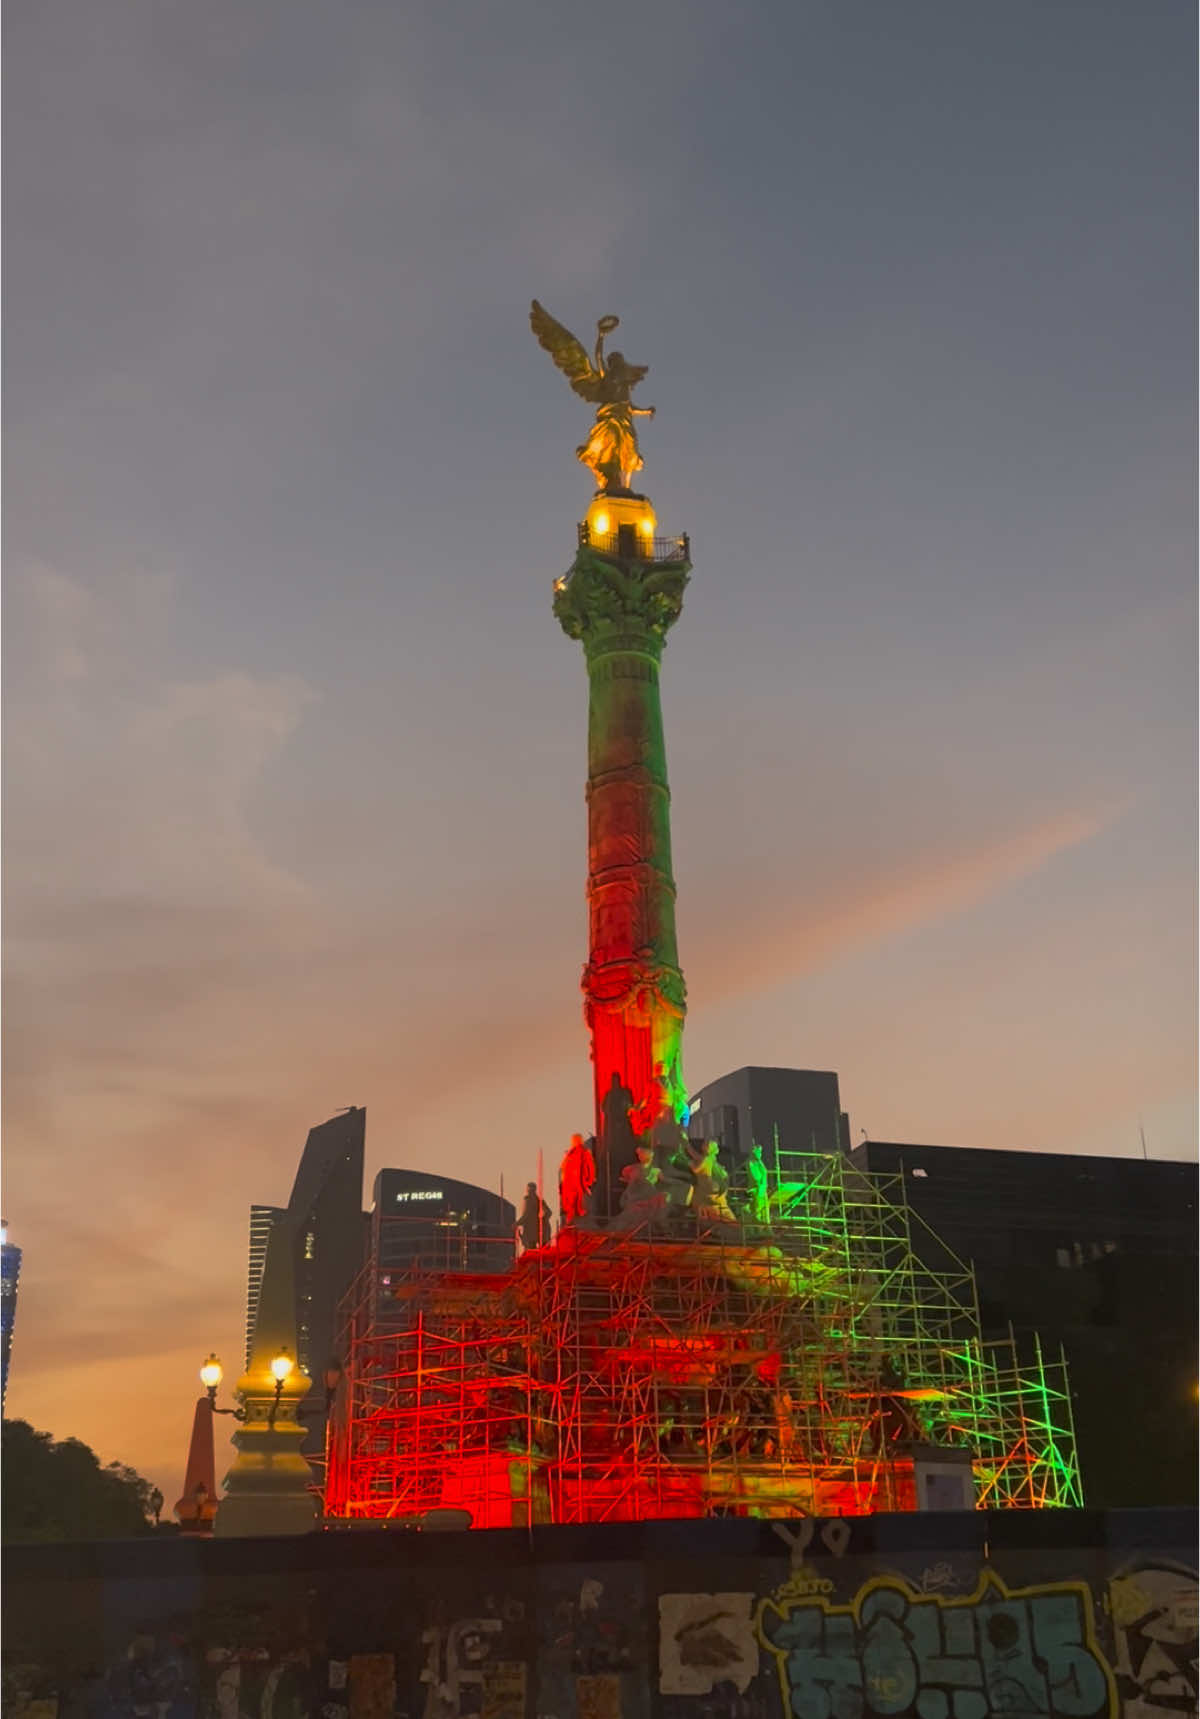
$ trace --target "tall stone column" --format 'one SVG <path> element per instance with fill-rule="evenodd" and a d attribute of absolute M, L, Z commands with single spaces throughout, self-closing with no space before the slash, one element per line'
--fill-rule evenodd
<path fill-rule="evenodd" d="M 634 1133 L 645 1134 L 664 1117 L 686 1118 L 687 1101 L 680 1056 L 687 996 L 677 950 L 670 828 L 670 800 L 659 689 L 659 669 L 667 632 L 679 615 L 690 570 L 688 539 L 658 539 L 652 506 L 643 495 L 598 494 L 580 531 L 580 546 L 572 567 L 555 585 L 554 612 L 566 633 L 583 644 L 589 679 L 588 763 L 587 767 L 589 954 L 582 981 L 592 1051 L 602 1208 L 611 1212 L 623 1164 L 613 1157 L 626 1092 L 631 1095 L 630 1120 Z"/>

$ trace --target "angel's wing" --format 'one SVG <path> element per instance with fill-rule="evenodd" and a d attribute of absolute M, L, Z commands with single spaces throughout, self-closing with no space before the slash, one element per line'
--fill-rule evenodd
<path fill-rule="evenodd" d="M 604 378 L 594 368 L 584 347 L 566 328 L 551 317 L 538 301 L 533 300 L 530 314 L 531 327 L 541 346 L 550 353 L 556 366 L 567 376 L 574 391 L 590 403 L 601 403 L 605 397 Z"/>

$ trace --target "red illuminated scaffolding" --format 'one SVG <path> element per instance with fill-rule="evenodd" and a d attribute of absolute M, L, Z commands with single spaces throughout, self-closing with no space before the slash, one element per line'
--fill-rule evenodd
<path fill-rule="evenodd" d="M 620 1235 L 568 1228 L 550 1246 L 528 1251 L 505 1273 L 415 1271 L 393 1280 L 383 1299 L 369 1267 L 343 1306 L 347 1386 L 331 1424 L 326 1511 L 336 1517 L 416 1519 L 432 1509 L 467 1509 L 476 1527 L 730 1514 L 761 1516 L 858 1514 L 915 1508 L 914 1466 L 932 1447 L 969 1462 L 981 1507 L 1081 1504 L 1065 1371 L 1035 1350 L 1026 1367 L 1016 1366 L 1015 1346 L 982 1342 L 972 1272 L 947 1251 L 918 1236 L 899 1180 L 863 1175 L 840 1157 L 805 1154 L 781 1159 L 769 1225 L 724 1224 Z"/>

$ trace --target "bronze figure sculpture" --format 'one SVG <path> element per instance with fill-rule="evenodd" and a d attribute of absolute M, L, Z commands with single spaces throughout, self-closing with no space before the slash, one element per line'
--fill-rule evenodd
<path fill-rule="evenodd" d="M 648 366 L 629 365 L 620 351 L 604 355 L 604 338 L 619 326 L 619 318 L 610 314 L 599 319 L 593 358 L 589 356 L 581 342 L 534 300 L 530 312 L 530 326 L 542 347 L 550 353 L 557 367 L 567 376 L 574 391 L 597 408 L 596 419 L 586 442 L 576 448 L 576 457 L 594 474 L 601 490 L 610 493 L 628 491 L 633 477 L 643 466 L 633 419 L 653 416 L 655 408 L 633 406 L 631 392 L 648 373 Z"/>

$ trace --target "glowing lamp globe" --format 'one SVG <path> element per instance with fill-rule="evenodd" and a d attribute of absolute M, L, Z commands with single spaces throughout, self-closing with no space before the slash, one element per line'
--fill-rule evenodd
<path fill-rule="evenodd" d="M 211 1353 L 200 1369 L 200 1379 L 207 1390 L 214 1390 L 220 1385 L 223 1375 L 223 1370 L 218 1358 L 215 1353 Z"/>
<path fill-rule="evenodd" d="M 270 1372 L 278 1385 L 284 1384 L 293 1371 L 294 1363 L 285 1348 L 270 1361 Z"/>

